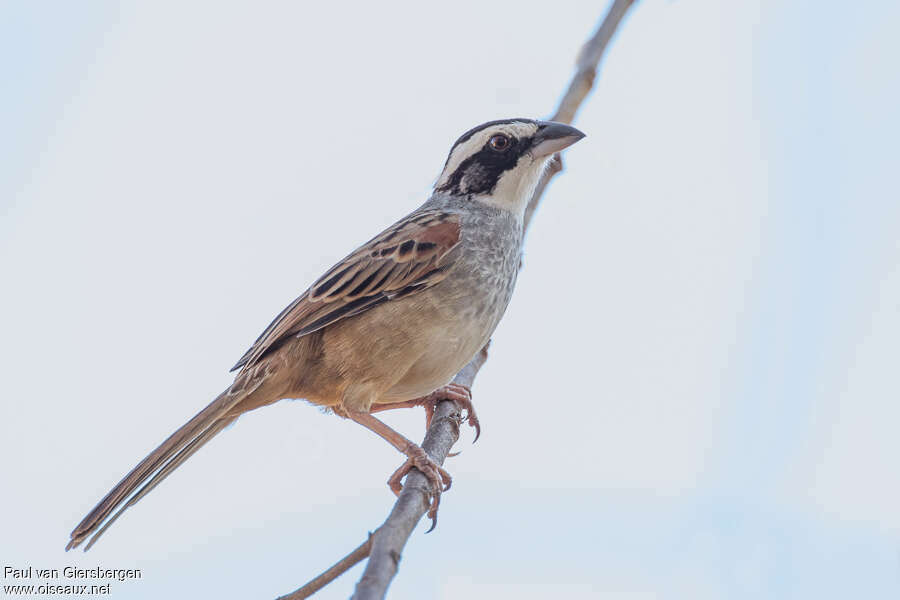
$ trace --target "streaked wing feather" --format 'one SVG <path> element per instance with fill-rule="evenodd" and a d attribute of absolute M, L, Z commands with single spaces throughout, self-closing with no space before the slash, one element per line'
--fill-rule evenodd
<path fill-rule="evenodd" d="M 356 250 L 324 274 L 305 292 L 279 314 L 232 369 L 233 370 L 251 365 L 290 337 L 307 335 L 341 319 L 356 315 L 397 297 L 405 296 L 430 287 L 445 278 L 451 264 L 444 260 L 449 252 L 460 242 L 460 218 L 458 214 L 437 210 L 415 213 L 394 225 Z"/>

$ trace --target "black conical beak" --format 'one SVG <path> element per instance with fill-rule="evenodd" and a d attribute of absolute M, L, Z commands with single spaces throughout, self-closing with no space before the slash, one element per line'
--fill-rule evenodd
<path fill-rule="evenodd" d="M 533 139 L 533 145 L 531 151 L 535 157 L 543 157 L 560 151 L 570 146 L 585 137 L 585 134 L 572 126 L 561 123 L 549 121 L 538 122 L 539 128 Z"/>

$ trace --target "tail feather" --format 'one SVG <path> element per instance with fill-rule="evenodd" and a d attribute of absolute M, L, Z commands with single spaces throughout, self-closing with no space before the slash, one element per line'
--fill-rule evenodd
<path fill-rule="evenodd" d="M 238 416 L 229 416 L 228 412 L 257 388 L 258 384 L 251 389 L 238 391 L 230 389 L 220 395 L 184 425 L 171 435 L 126 475 L 91 511 L 72 532 L 66 550 L 78 547 L 88 536 L 93 536 L 85 549 L 89 549 L 114 521 L 127 509 L 135 504 L 208 441 L 235 420 Z"/>
<path fill-rule="evenodd" d="M 74 537 L 67 548 L 76 546 L 89 534 L 91 538 L 84 548 L 85 551 L 89 550 L 109 527 L 129 508 L 133 506 L 209 440 L 233 422 L 238 417 L 230 417 L 216 422 L 182 449 L 172 458 L 132 495 L 106 520 L 97 522 L 98 526 L 102 524 L 99 528 L 84 533 L 78 542 Z"/>

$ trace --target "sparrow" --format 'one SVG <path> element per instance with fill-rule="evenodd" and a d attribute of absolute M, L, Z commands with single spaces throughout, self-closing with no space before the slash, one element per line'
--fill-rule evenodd
<path fill-rule="evenodd" d="M 466 132 L 454 143 L 428 201 L 341 260 L 279 314 L 231 369 L 237 372 L 233 383 L 129 472 L 72 531 L 66 550 L 77 547 L 90 537 L 87 550 L 112 523 L 206 443 L 244 413 L 286 399 L 304 399 L 370 429 L 408 457 L 387 482 L 396 494 L 402 489 L 402 479 L 413 467 L 423 472 L 430 483 L 429 516 L 434 524 L 441 493 L 450 487 L 451 476 L 414 443 L 372 415 L 379 411 L 424 405 L 429 419 L 436 401 L 450 398 L 466 410 L 468 423 L 481 433 L 468 388 L 449 383 L 488 341 L 507 308 L 516 281 L 523 245 L 523 216 L 537 184 L 554 154 L 582 139 L 585 134 L 567 124 L 519 118 L 487 122 Z"/>

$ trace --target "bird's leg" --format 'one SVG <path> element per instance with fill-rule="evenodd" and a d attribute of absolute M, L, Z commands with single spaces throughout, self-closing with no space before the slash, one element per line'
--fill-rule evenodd
<path fill-rule="evenodd" d="M 426 430 L 430 427 L 437 403 L 444 400 L 452 400 L 463 410 L 467 412 L 467 423 L 475 429 L 476 434 L 473 443 L 480 437 L 480 424 L 472 404 L 472 398 L 470 389 L 460 384 L 451 383 L 425 396 L 411 400 L 375 405 L 371 406 L 370 413 L 400 408 L 406 408 L 418 406 L 424 406 L 426 413 Z"/>
<path fill-rule="evenodd" d="M 431 504 L 427 515 L 435 524 L 441 493 L 450 489 L 452 481 L 450 474 L 428 456 L 422 448 L 370 414 L 346 410 L 342 411 L 349 418 L 369 429 L 377 434 L 407 456 L 407 461 L 390 476 L 388 484 L 394 493 L 398 495 L 402 489 L 401 480 L 412 468 L 416 468 L 424 474 L 430 485 Z"/>
<path fill-rule="evenodd" d="M 423 405 L 422 404 L 422 399 L 420 398 L 410 400 L 373 405 L 371 406 L 369 413 L 374 413 L 388 410 L 404 408 L 411 408 Z"/>

